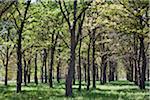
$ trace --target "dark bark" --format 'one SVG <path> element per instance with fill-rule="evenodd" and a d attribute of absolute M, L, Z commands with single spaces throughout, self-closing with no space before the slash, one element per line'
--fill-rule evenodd
<path fill-rule="evenodd" d="M 78 90 L 81 91 L 81 80 L 82 82 L 81 77 L 82 79 L 81 74 L 81 51 L 82 39 L 80 39 L 79 44 L 79 51 L 78 52 L 79 56 L 78 61 L 79 59 L 79 67 L 78 65 L 79 69 L 79 86 Z M 81 36 L 82 36 L 82 35 L 81 34 Z"/>
<path fill-rule="evenodd" d="M 69 31 L 71 31 L 71 52 L 70 59 L 71 57 L 70 62 L 70 66 L 68 70 L 68 74 L 66 80 L 66 96 L 72 96 L 72 82 L 73 76 L 75 65 L 75 27 Z"/>
<path fill-rule="evenodd" d="M 6 55 L 6 59 L 5 72 L 5 84 L 7 87 L 8 77 L 8 61 L 9 59 L 8 54 L 8 50 L 9 50 L 7 46 Z"/>
<path fill-rule="evenodd" d="M 84 71 L 84 79 L 86 84 L 87 79 L 86 81 L 87 77 L 86 79 L 87 75 L 87 74 L 86 70 L 87 72 L 86 63 L 83 63 Z"/>
<path fill-rule="evenodd" d="M 89 90 L 90 84 L 90 51 L 91 43 L 91 39 L 90 37 L 90 41 L 88 45 L 88 50 L 87 54 L 88 52 L 87 57 L 87 79 L 88 77 L 87 84 L 87 90 Z"/>
<path fill-rule="evenodd" d="M 127 68 L 127 80 L 133 82 L 133 62 L 131 57 L 129 57 L 129 66 Z"/>
<path fill-rule="evenodd" d="M 61 59 L 59 59 L 57 67 L 57 82 L 60 83 L 60 69 L 61 63 Z"/>
<path fill-rule="evenodd" d="M 47 54 L 46 49 L 43 49 L 44 53 L 43 58 L 43 63 L 45 70 L 45 83 L 47 83 Z"/>
<path fill-rule="evenodd" d="M 27 77 L 27 65 L 26 60 L 24 55 L 23 59 L 24 57 L 23 61 L 24 59 L 24 83 L 26 87 L 27 83 L 26 84 Z"/>
<path fill-rule="evenodd" d="M 148 67 L 147 74 L 147 81 L 150 81 L 149 76 L 150 72 Z"/>
<path fill-rule="evenodd" d="M 101 67 L 103 67 L 101 63 L 100 72 L 100 84 L 102 84 L 103 76 L 103 68 Z"/>
<path fill-rule="evenodd" d="M 51 56 L 50 69 L 49 70 L 50 73 L 49 76 L 50 74 L 49 78 L 50 76 L 49 81 L 50 87 L 53 87 L 53 69 L 54 57 L 56 44 L 57 44 L 58 35 L 57 33 L 55 40 L 54 37 L 54 32 L 52 35 L 52 39 L 51 43 L 52 41 L 51 52 Z"/>
<path fill-rule="evenodd" d="M 133 70 L 133 60 L 131 58 L 130 62 L 131 72 L 131 77 L 130 81 L 134 82 L 133 81 L 133 73 L 134 75 Z"/>
<path fill-rule="evenodd" d="M 142 59 L 142 64 L 140 70 L 141 68 L 140 73 L 140 84 L 139 85 L 140 89 L 145 89 L 145 80 L 146 66 L 146 58 L 145 51 L 144 38 L 143 36 L 139 37 L 140 41 L 140 49 L 141 57 L 140 56 L 139 59 L 141 58 Z M 140 64 L 140 59 L 139 61 Z"/>
<path fill-rule="evenodd" d="M 118 80 L 118 73 L 117 68 L 117 64 L 116 62 L 115 69 L 115 80 Z"/>
<path fill-rule="evenodd" d="M 22 34 L 19 30 L 18 35 L 18 39 L 19 37 L 18 41 L 17 46 L 18 44 L 17 51 L 17 67 L 18 65 L 17 72 L 17 93 L 20 92 L 21 92 L 21 84 L 22 70 L 22 61 L 21 63 L 22 59 L 21 61 L 22 56 L 22 52 L 21 51 L 22 47 L 21 42 L 22 38 Z"/>
<path fill-rule="evenodd" d="M 115 66 L 113 61 L 109 61 L 109 81 L 114 81 L 114 76 L 115 78 L 114 74 L 115 76 Z"/>
<path fill-rule="evenodd" d="M 138 57 L 137 59 L 138 51 L 138 46 L 137 48 L 138 43 L 138 40 L 136 34 L 134 32 L 134 68 L 135 72 L 134 70 L 135 73 L 134 78 L 135 82 L 134 82 L 137 86 L 138 84 L 138 70 L 137 61 Z"/>
<path fill-rule="evenodd" d="M 9 47 L 7 47 L 6 50 L 6 58 L 5 71 L 5 84 L 7 87 L 8 75 L 8 68 L 9 56 Z M 8 29 L 7 40 L 8 43 L 9 41 L 9 37 L 10 33 Z"/>
<path fill-rule="evenodd" d="M 44 81 L 43 74 L 44 76 L 44 71 L 43 66 L 45 65 L 42 65 L 41 68 L 41 80 L 42 84 Z"/>
<path fill-rule="evenodd" d="M 31 59 L 29 59 L 28 64 L 27 71 L 28 75 L 27 73 L 28 79 L 28 83 L 30 83 L 31 71 Z"/>
<path fill-rule="evenodd" d="M 103 55 L 102 58 L 102 77 L 101 82 L 102 80 L 101 84 L 105 84 L 106 82 L 106 73 L 107 63 L 106 59 L 107 61 L 107 55 Z"/>
<path fill-rule="evenodd" d="M 35 69 L 34 76 L 34 80 L 36 84 L 37 85 L 38 85 L 38 81 L 37 74 L 37 51 L 35 54 Z"/>
<path fill-rule="evenodd" d="M 18 65 L 17 72 L 17 93 L 21 92 L 21 88 L 22 78 L 22 51 L 21 53 L 22 47 L 22 42 L 21 44 L 22 40 L 22 34 L 25 22 L 28 9 L 30 5 L 31 0 L 30 2 L 30 0 L 28 1 L 27 2 L 27 7 L 26 7 L 23 20 L 21 21 L 20 30 L 19 28 L 17 32 L 18 32 L 17 48 L 17 67 Z"/>
<path fill-rule="evenodd" d="M 99 78 L 99 71 L 97 63 L 96 65 L 96 79 L 98 82 Z"/>
<path fill-rule="evenodd" d="M 50 74 L 49 79 L 49 84 L 51 88 L 53 85 L 52 78 L 53 80 L 53 74 L 52 76 L 53 71 L 53 67 L 54 53 L 54 32 L 52 35 L 52 41 L 51 39 L 52 46 L 51 47 L 51 51 L 50 55 L 52 55 L 50 57 L 51 59 L 49 71 L 49 76 Z"/>
<path fill-rule="evenodd" d="M 73 75 L 73 85 L 75 85 L 76 77 L 75 78 L 76 74 L 76 69 L 74 67 L 73 72 L 74 70 Z"/>
<path fill-rule="evenodd" d="M 71 42 L 70 55 L 71 53 L 70 58 L 70 62 L 69 66 L 70 65 L 68 69 L 68 74 L 66 78 L 66 96 L 72 96 L 72 80 L 75 79 L 75 75 L 74 77 L 75 73 L 75 49 L 78 42 L 78 37 L 80 32 L 77 32 L 78 34 L 76 35 L 76 26 L 78 25 L 76 25 L 79 19 L 81 19 L 81 18 L 88 7 L 86 7 L 80 12 L 78 16 L 77 15 L 77 0 L 74 0 L 73 9 L 73 23 L 71 23 L 70 16 L 69 17 L 70 13 L 68 13 L 68 9 L 67 8 L 65 4 L 65 1 L 62 1 L 60 0 L 58 1 L 61 12 L 69 27 L 69 29 L 71 36 Z M 80 31 L 83 29 L 80 27 L 78 27 L 79 31 Z M 62 2 L 63 2 L 64 8 L 63 10 Z M 89 5 L 91 2 L 88 4 Z M 81 26 L 83 25 L 82 23 Z M 64 10 L 65 8 L 65 12 Z M 65 13 L 66 11 L 67 13 Z"/>
<path fill-rule="evenodd" d="M 96 73 L 95 60 L 95 30 L 93 30 L 92 37 L 92 61 L 93 75 L 93 88 L 96 88 Z"/>
<path fill-rule="evenodd" d="M 58 52 L 59 58 L 58 59 L 57 72 L 57 82 L 60 83 L 60 72 L 61 62 L 61 58 L 60 53 L 61 51 L 59 47 Z M 60 43 L 59 46 L 60 48 Z"/>

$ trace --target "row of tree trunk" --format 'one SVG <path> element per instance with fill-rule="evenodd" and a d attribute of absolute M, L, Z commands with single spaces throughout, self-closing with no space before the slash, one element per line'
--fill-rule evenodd
<path fill-rule="evenodd" d="M 133 44 L 134 52 L 134 56 L 130 56 L 128 60 L 129 60 L 129 67 L 127 67 L 127 80 L 131 81 L 133 82 L 134 80 L 134 83 L 140 87 L 140 89 L 145 89 L 145 88 L 146 74 L 147 76 L 147 80 L 149 80 L 149 68 L 147 67 L 148 65 L 149 58 L 145 58 L 149 56 L 146 56 L 145 46 L 144 42 L 144 38 L 141 34 L 141 36 L 136 36 L 138 35 L 134 34 L 134 46 Z M 146 72 L 147 70 L 147 74 Z"/>

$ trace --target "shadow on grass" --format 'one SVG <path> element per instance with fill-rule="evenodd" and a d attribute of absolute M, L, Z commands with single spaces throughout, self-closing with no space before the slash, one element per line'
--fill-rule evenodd
<path fill-rule="evenodd" d="M 110 85 L 114 85 L 115 87 L 115 85 L 120 86 L 128 85 L 133 86 L 135 85 L 134 82 L 124 81 L 112 81 L 106 84 Z"/>
<path fill-rule="evenodd" d="M 82 100 L 118 100 L 119 98 L 123 100 L 139 100 L 137 99 L 139 96 L 140 100 L 148 100 L 148 89 L 142 91 L 136 87 L 134 87 L 133 86 L 134 84 L 130 82 L 126 81 L 117 81 L 115 82 L 111 82 L 108 84 L 102 86 L 100 85 L 95 89 L 91 88 L 88 92 L 86 89 L 86 87 L 82 87 L 82 91 L 80 93 L 78 90 L 78 85 L 74 85 L 73 88 L 73 92 L 74 94 L 72 98 L 69 98 L 65 97 L 65 86 L 64 82 L 55 84 L 53 88 L 49 88 L 48 84 L 41 84 L 37 85 L 37 86 L 33 83 L 28 84 L 28 86 L 23 86 L 22 91 L 21 93 L 16 93 L 16 85 L 14 84 L 6 86 L 0 85 L 0 100 L 62 100 L 66 99 L 73 100 L 71 99 Z M 120 88 L 114 89 L 110 89 L 113 88 L 111 87 L 116 88 L 116 86 Z M 127 86 L 132 87 L 134 88 L 128 88 L 129 87 Z M 123 86 L 127 85 L 126 86 L 126 87 Z M 107 86 L 110 85 L 112 86 Z M 104 87 L 106 88 L 101 88 Z M 140 94 L 137 94 L 138 93 Z"/>

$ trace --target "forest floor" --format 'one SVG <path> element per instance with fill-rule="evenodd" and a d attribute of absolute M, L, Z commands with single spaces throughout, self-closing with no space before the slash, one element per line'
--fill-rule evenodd
<path fill-rule="evenodd" d="M 33 83 L 28 84 L 28 86 L 23 86 L 22 88 L 22 92 L 17 94 L 16 91 L 16 85 L 11 83 L 10 85 L 6 86 L 5 86 L 2 84 L 0 84 L 0 100 L 150 100 L 150 82 L 147 82 L 146 85 L 146 90 L 141 90 L 131 82 L 125 81 L 113 81 L 115 82 L 108 83 L 104 85 L 98 85 L 99 83 L 98 81 L 96 90 L 91 88 L 88 92 L 86 89 L 86 86 L 83 81 L 82 91 L 80 92 L 78 92 L 78 85 L 74 85 L 73 88 L 74 88 L 73 91 L 74 95 L 71 99 L 71 97 L 68 98 L 64 96 L 65 92 L 65 87 L 64 82 L 59 83 L 59 84 L 54 82 L 54 84 L 53 88 L 49 88 L 48 84 L 38 84 L 38 86 L 37 86 Z"/>

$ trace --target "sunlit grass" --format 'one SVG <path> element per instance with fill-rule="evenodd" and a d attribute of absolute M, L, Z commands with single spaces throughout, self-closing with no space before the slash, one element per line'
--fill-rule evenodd
<path fill-rule="evenodd" d="M 149 100 L 149 92 L 148 85 L 146 90 L 141 90 L 136 86 L 132 83 L 127 81 L 116 81 L 102 85 L 97 85 L 96 89 L 92 89 L 92 87 L 88 92 L 86 89 L 86 83 L 85 85 L 83 81 L 82 91 L 80 92 L 78 92 L 78 85 L 74 85 L 73 88 L 74 88 L 73 91 L 74 94 L 72 98 L 68 98 L 64 96 L 65 92 L 65 88 L 64 81 L 60 82 L 59 84 L 55 82 L 53 88 L 50 88 L 48 84 L 40 84 L 37 86 L 33 83 L 28 84 L 28 86 L 23 86 L 22 88 L 22 92 L 17 94 L 16 91 L 16 86 L 15 84 L 11 84 L 7 86 L 7 87 L 2 84 L 0 84 L 0 100 L 75 100 L 73 99 L 78 100 Z"/>

